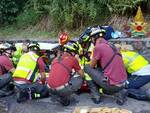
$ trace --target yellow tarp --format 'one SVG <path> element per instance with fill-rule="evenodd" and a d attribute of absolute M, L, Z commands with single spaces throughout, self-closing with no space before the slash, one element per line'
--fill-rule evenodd
<path fill-rule="evenodd" d="M 77 107 L 73 113 L 133 113 L 130 111 L 125 109 L 115 108 L 102 107 L 98 108 L 81 108 Z"/>

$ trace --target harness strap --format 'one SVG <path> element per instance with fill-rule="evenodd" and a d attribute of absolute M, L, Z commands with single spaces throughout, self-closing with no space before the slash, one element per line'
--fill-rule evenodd
<path fill-rule="evenodd" d="M 122 57 L 120 53 L 117 52 L 117 47 L 116 49 L 115 45 L 111 44 L 108 44 L 112 49 L 114 53 L 113 55 L 103 68 L 103 71 L 110 65 L 116 55 L 120 55 L 118 56 Z"/>
<path fill-rule="evenodd" d="M 8 72 L 7 71 L 4 66 L 3 67 L 0 63 L 0 67 L 3 75 L 4 74 Z"/>
<path fill-rule="evenodd" d="M 64 67 L 70 75 L 72 71 L 71 69 L 70 69 L 61 62 L 62 60 L 62 55 L 61 53 L 58 57 L 58 62 L 54 63 L 53 65 L 57 63 L 58 63 Z"/>

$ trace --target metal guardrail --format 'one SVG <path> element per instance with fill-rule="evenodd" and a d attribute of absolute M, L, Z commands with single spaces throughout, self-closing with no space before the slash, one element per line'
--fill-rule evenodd
<path fill-rule="evenodd" d="M 57 43 L 58 42 L 57 39 L 41 39 L 43 40 L 39 39 L 0 39 L 0 42 L 5 43 L 5 42 L 16 43 L 20 43 L 24 42 L 28 40 L 31 42 L 42 42 L 53 43 Z"/>
<path fill-rule="evenodd" d="M 111 39 L 110 41 L 114 43 L 119 43 L 128 44 L 132 44 L 136 42 L 142 42 L 145 47 L 150 48 L 150 38 L 122 38 L 118 39 Z"/>
<path fill-rule="evenodd" d="M 108 41 L 115 43 L 120 43 L 129 44 L 133 44 L 133 43 L 138 41 L 143 42 L 146 47 L 150 48 L 150 38 L 120 38 L 118 39 L 111 39 Z M 38 42 L 53 43 L 58 43 L 58 40 L 56 39 L 16 39 L 18 40 L 14 39 L 0 39 L 0 42 L 5 43 L 6 42 L 15 43 L 19 43 L 23 42 L 27 40 L 30 40 L 32 42 Z M 72 39 L 76 41 L 78 39 L 76 38 Z"/>
<path fill-rule="evenodd" d="M 150 38 L 121 38 L 117 39 L 110 39 L 110 41 L 145 41 L 143 42 L 147 41 L 150 41 Z"/>

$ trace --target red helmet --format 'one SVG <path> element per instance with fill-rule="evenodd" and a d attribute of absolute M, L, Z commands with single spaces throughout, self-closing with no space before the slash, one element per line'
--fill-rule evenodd
<path fill-rule="evenodd" d="M 68 33 L 65 32 L 63 33 L 59 36 L 59 43 L 62 45 L 66 44 L 68 42 L 69 38 Z"/>

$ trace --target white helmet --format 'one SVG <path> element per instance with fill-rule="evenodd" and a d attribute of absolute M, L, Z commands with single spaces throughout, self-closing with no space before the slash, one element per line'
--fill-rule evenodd
<path fill-rule="evenodd" d="M 4 49 L 2 50 L 9 49 L 7 48 L 9 47 L 4 44 L 0 44 L 0 49 Z"/>
<path fill-rule="evenodd" d="M 32 43 L 31 42 L 28 46 L 28 50 L 29 49 L 36 51 L 39 51 L 40 49 L 40 45 L 36 42 Z"/>
<path fill-rule="evenodd" d="M 96 28 L 92 28 L 91 30 L 90 37 L 96 36 L 96 37 L 100 36 L 104 36 L 106 32 L 104 29 Z"/>

